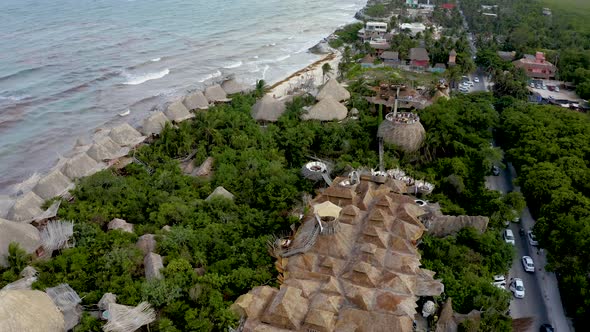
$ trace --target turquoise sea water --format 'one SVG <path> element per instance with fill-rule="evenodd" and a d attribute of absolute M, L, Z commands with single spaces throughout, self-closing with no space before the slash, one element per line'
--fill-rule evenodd
<path fill-rule="evenodd" d="M 78 137 L 89 137 L 96 128 L 113 125 L 120 121 L 138 123 L 150 109 L 194 89 L 199 89 L 226 75 L 233 74 L 241 81 L 251 83 L 262 78 L 269 82 L 275 81 L 319 58 L 306 51 L 340 25 L 353 21 L 353 14 L 365 4 L 363 0 L 53 0 L 1 0 L 0 5 L 0 193 L 8 185 L 54 165 L 59 155 L 69 151 Z M 131 109 L 131 116 L 120 118 L 117 114 Z"/>

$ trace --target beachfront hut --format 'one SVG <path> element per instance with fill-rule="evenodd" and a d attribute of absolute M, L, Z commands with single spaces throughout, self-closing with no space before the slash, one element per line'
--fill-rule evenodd
<path fill-rule="evenodd" d="M 116 295 L 112 293 L 105 293 L 101 298 L 98 303 L 97 305 L 99 309 L 103 311 L 108 310 L 108 308 L 109 304 L 114 303 L 116 303 Z"/>
<path fill-rule="evenodd" d="M 93 159 L 86 153 L 81 153 L 77 155 L 66 161 L 61 171 L 65 175 L 72 180 L 80 178 L 91 175 L 100 170 L 102 165 L 98 163 Z"/>
<path fill-rule="evenodd" d="M 74 328 L 80 321 L 82 313 L 82 309 L 80 305 L 81 299 L 77 293 L 67 284 L 61 284 L 55 287 L 47 288 L 46 292 L 53 302 L 63 315 L 65 324 L 65 331 L 68 331 Z"/>
<path fill-rule="evenodd" d="M 133 233 L 134 224 L 128 223 L 125 220 L 117 218 L 115 218 L 109 222 L 107 226 L 108 231 L 109 230 L 113 230 L 117 229 L 121 230 L 125 232 Z"/>
<path fill-rule="evenodd" d="M 73 188 L 73 184 L 59 169 L 55 169 L 44 177 L 40 179 L 36 186 L 33 188 L 33 192 L 44 200 L 48 200 L 54 197 L 60 196 L 64 194 L 69 190 Z"/>
<path fill-rule="evenodd" d="M 414 114 L 410 113 L 404 113 L 394 115 L 394 113 L 389 113 L 384 121 L 383 120 L 378 129 L 378 137 L 382 138 L 384 142 L 395 145 L 396 146 L 407 152 L 413 152 L 418 150 L 424 141 L 426 133 L 424 128 Z M 406 119 L 403 115 L 408 114 L 408 118 L 414 119 L 406 122 L 400 121 L 400 119 Z"/>
<path fill-rule="evenodd" d="M 114 303 L 109 303 L 107 312 L 108 322 L 103 327 L 104 332 L 132 332 L 138 330 L 141 326 L 152 323 L 156 318 L 155 312 L 151 307 L 148 302 L 141 302 L 138 306 L 134 307 L 121 305 Z"/>
<path fill-rule="evenodd" d="M 163 277 L 160 271 L 163 267 L 163 261 L 161 256 L 152 252 L 149 253 L 144 256 L 144 266 L 145 276 L 147 280 L 160 279 Z"/>
<path fill-rule="evenodd" d="M 233 78 L 231 79 L 225 80 L 221 85 L 221 86 L 225 92 L 229 95 L 233 94 L 240 93 L 247 90 L 246 86 L 240 83 Z"/>
<path fill-rule="evenodd" d="M 0 292 L 0 330 L 8 332 L 18 332 L 22 331 L 33 332 L 61 332 L 66 331 L 64 319 L 63 315 L 54 304 L 51 299 L 46 293 L 36 290 L 6 290 Z"/>
<path fill-rule="evenodd" d="M 109 136 L 114 142 L 122 146 L 135 146 L 139 144 L 145 140 L 146 136 L 142 136 L 138 131 L 127 123 L 123 123 L 111 129 Z"/>
<path fill-rule="evenodd" d="M 115 142 L 108 136 L 103 136 L 96 139 L 86 153 L 92 158 L 98 162 L 106 160 L 116 159 L 125 155 L 129 153 L 129 148 L 125 147 L 122 147 Z"/>
<path fill-rule="evenodd" d="M 274 98 L 268 94 L 262 98 L 257 101 L 252 108 L 251 115 L 257 121 L 276 122 L 283 113 L 285 112 L 286 108 L 285 102 Z"/>
<path fill-rule="evenodd" d="M 20 248 L 24 250 L 29 254 L 34 253 L 41 245 L 41 240 L 39 231 L 32 225 L 25 223 L 21 223 L 0 219 L 0 266 L 7 266 L 7 262 L 6 258 L 8 254 L 8 248 L 10 243 L 15 242 L 19 244 Z"/>
<path fill-rule="evenodd" d="M 227 102 L 231 100 L 232 99 L 227 98 L 227 94 L 219 84 L 214 85 L 206 88 L 206 89 L 204 94 L 208 101 L 212 103 L 219 102 Z"/>
<path fill-rule="evenodd" d="M 323 121 L 342 120 L 346 118 L 348 112 L 347 107 L 339 103 L 331 97 L 327 96 L 316 104 L 306 113 L 302 115 L 302 120 L 316 120 Z"/>
<path fill-rule="evenodd" d="M 148 136 L 155 135 L 159 135 L 165 126 L 165 124 L 170 120 L 161 112 L 156 112 L 147 118 L 143 121 L 141 130 L 142 134 Z"/>
<path fill-rule="evenodd" d="M 38 273 L 36 269 L 31 266 L 27 266 L 22 270 L 20 274 L 21 278 L 15 281 L 4 286 L 0 291 L 11 290 L 32 290 L 32 284 L 38 280 Z"/>
<path fill-rule="evenodd" d="M 223 197 L 227 199 L 232 200 L 234 199 L 234 195 L 228 191 L 223 187 L 222 186 L 218 186 L 205 200 L 208 201 L 212 199 L 214 198 L 212 197 Z"/>
<path fill-rule="evenodd" d="M 66 248 L 73 246 L 69 243 L 69 239 L 73 236 L 73 222 L 63 221 L 49 221 L 46 225 L 41 232 L 41 241 L 45 252 L 51 254 L 55 250 Z"/>
<path fill-rule="evenodd" d="M 151 252 L 155 251 L 156 247 L 156 243 L 155 236 L 154 234 L 145 234 L 141 236 L 140 236 L 137 242 L 136 241 L 136 246 L 141 250 L 144 255 L 146 255 Z"/>
<path fill-rule="evenodd" d="M 180 100 L 174 102 L 169 105 L 164 113 L 168 119 L 172 121 L 177 123 L 194 117 L 195 115 L 190 112 L 184 105 Z"/>
<path fill-rule="evenodd" d="M 350 99 L 350 92 L 339 83 L 336 79 L 332 78 L 321 88 L 316 98 L 316 99 L 321 101 L 327 97 L 332 97 L 336 101 L 341 102 L 339 101 L 344 101 Z"/>
<path fill-rule="evenodd" d="M 8 212 L 7 217 L 10 220 L 21 222 L 31 222 L 35 218 L 43 213 L 41 206 L 44 202 L 44 200 L 33 192 L 31 191 L 16 199 L 14 203 Z"/>
<path fill-rule="evenodd" d="M 187 95 L 184 100 L 184 105 L 185 105 L 187 109 L 192 110 L 200 109 L 201 110 L 205 110 L 209 108 L 209 103 L 203 92 L 199 91 L 195 91 Z"/>

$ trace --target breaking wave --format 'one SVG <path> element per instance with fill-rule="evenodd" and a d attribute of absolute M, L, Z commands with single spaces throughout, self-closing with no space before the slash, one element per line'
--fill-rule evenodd
<path fill-rule="evenodd" d="M 135 76 L 131 76 L 131 78 L 126 82 L 122 84 L 129 85 L 138 85 L 144 83 L 148 81 L 162 78 L 170 73 L 169 68 L 167 68 L 163 70 L 158 72 L 144 74 L 144 75 Z"/>

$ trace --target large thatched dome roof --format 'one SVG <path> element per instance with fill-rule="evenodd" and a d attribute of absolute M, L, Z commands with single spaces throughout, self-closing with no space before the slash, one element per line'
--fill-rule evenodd
<path fill-rule="evenodd" d="M 41 245 L 40 233 L 35 227 L 29 224 L 16 222 L 0 219 L 0 266 L 7 266 L 6 256 L 8 255 L 8 248 L 10 243 L 15 242 L 19 244 L 20 248 L 24 250 L 29 254 L 34 253 Z"/>
<path fill-rule="evenodd" d="M 322 100 L 329 96 L 330 97 L 337 101 L 344 101 L 350 99 L 350 94 L 348 90 L 338 83 L 336 79 L 332 78 L 323 86 L 316 97 L 318 100 Z"/>
<path fill-rule="evenodd" d="M 415 121 L 410 121 L 406 123 L 402 122 L 392 121 L 388 113 L 388 117 L 380 124 L 378 131 L 378 136 L 383 138 L 384 142 L 395 145 L 407 152 L 413 152 L 418 150 L 424 141 L 426 132 L 419 120 Z"/>
<path fill-rule="evenodd" d="M 0 330 L 10 332 L 24 331 L 31 332 L 60 332 L 65 331 L 65 324 L 63 315 L 58 309 L 50 298 L 46 293 L 36 290 L 6 290 L 0 292 Z"/>
<path fill-rule="evenodd" d="M 315 120 L 324 121 L 341 120 L 345 119 L 348 113 L 347 107 L 341 104 L 329 96 L 327 96 L 316 104 L 306 113 L 300 117 L 304 120 Z"/>
<path fill-rule="evenodd" d="M 276 122 L 285 111 L 286 107 L 285 100 L 278 100 L 274 98 L 270 95 L 266 95 L 256 102 L 252 108 L 251 114 L 254 119 L 258 121 Z"/>

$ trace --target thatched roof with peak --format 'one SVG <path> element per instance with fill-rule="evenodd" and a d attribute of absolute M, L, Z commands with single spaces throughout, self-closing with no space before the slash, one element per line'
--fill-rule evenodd
<path fill-rule="evenodd" d="M 39 231 L 32 225 L 25 223 L 21 223 L 0 219 L 0 266 L 6 266 L 7 264 L 6 258 L 8 254 L 8 248 L 10 243 L 15 242 L 19 244 L 19 246 L 29 254 L 34 253 L 41 245 L 41 239 Z"/>
<path fill-rule="evenodd" d="M 225 80 L 221 85 L 221 86 L 225 92 L 229 95 L 239 93 L 246 91 L 249 88 L 243 84 L 239 83 L 238 81 L 233 78 L 231 79 Z"/>
<path fill-rule="evenodd" d="M 214 85 L 206 88 L 204 94 L 208 101 L 212 103 L 219 102 L 226 102 L 231 101 L 231 99 L 226 97 L 228 96 L 227 95 L 225 91 L 218 83 Z"/>
<path fill-rule="evenodd" d="M 286 104 L 284 100 L 278 100 L 267 94 L 256 102 L 252 108 L 251 114 L 253 118 L 257 121 L 261 121 L 276 122 L 280 117 L 286 110 Z"/>
<path fill-rule="evenodd" d="M 330 97 L 339 102 L 344 101 L 350 99 L 350 92 L 339 83 L 336 79 L 332 78 L 333 79 L 328 80 L 320 90 L 316 98 L 316 99 L 321 101 L 327 97 Z"/>
<path fill-rule="evenodd" d="M 156 315 L 154 310 L 148 302 L 142 302 L 135 307 L 122 305 L 115 303 L 108 303 L 108 322 L 103 327 L 104 332 L 132 332 L 137 330 L 141 327 L 155 321 Z"/>
<path fill-rule="evenodd" d="M 66 331 L 64 319 L 63 315 L 54 304 L 51 299 L 46 293 L 36 290 L 8 290 L 4 291 L 0 291 L 0 330 L 10 332 L 24 331 L 31 332 L 61 332 Z"/>
<path fill-rule="evenodd" d="M 224 187 L 220 186 L 219 186 L 204 200 L 208 201 L 214 198 L 215 197 L 223 197 L 227 199 L 233 200 L 235 196 L 230 192 L 225 189 Z"/>
<path fill-rule="evenodd" d="M 163 267 L 163 261 L 161 256 L 152 252 L 151 252 L 144 256 L 144 264 L 145 276 L 147 280 L 157 279 L 161 279 L 162 275 L 160 271 Z"/>
<path fill-rule="evenodd" d="M 37 184 L 32 190 L 40 197 L 45 200 L 48 200 L 54 197 L 60 196 L 64 194 L 69 190 L 73 188 L 73 182 L 57 169 L 51 172 L 39 180 Z"/>
<path fill-rule="evenodd" d="M 128 154 L 129 152 L 129 148 L 123 147 L 116 143 L 108 136 L 105 136 L 96 138 L 94 142 L 91 146 L 86 153 L 93 159 L 98 162 L 115 159 L 119 158 Z"/>
<path fill-rule="evenodd" d="M 425 129 L 419 121 L 410 124 L 402 123 L 396 123 L 387 120 L 383 120 L 378 129 L 378 136 L 383 138 L 384 142 L 397 146 L 407 152 L 413 152 L 418 150 L 422 145 L 426 136 Z"/>
<path fill-rule="evenodd" d="M 99 163 L 94 159 L 90 157 L 87 153 L 80 153 L 69 159 L 65 161 L 63 166 L 61 170 L 63 174 L 72 180 L 80 178 L 91 175 L 97 172 L 105 166 Z"/>
<path fill-rule="evenodd" d="M 178 100 L 178 101 L 173 102 L 169 105 L 164 113 L 168 119 L 174 122 L 181 122 L 194 117 L 195 115 L 188 110 L 182 102 L 182 101 Z"/>
<path fill-rule="evenodd" d="M 7 219 L 22 222 L 29 222 L 31 221 L 43 213 L 41 206 L 44 202 L 44 200 L 33 192 L 31 191 L 16 199 L 14 203 L 7 213 Z"/>
<path fill-rule="evenodd" d="M 142 123 L 141 133 L 146 136 L 155 135 L 159 135 L 165 126 L 165 124 L 170 120 L 161 112 L 156 112 L 144 120 Z"/>
<path fill-rule="evenodd" d="M 341 104 L 332 98 L 333 97 L 328 96 L 321 100 L 316 104 L 306 113 L 301 116 L 303 120 L 313 120 L 326 121 L 341 120 L 345 119 L 348 113 L 347 107 Z"/>
<path fill-rule="evenodd" d="M 108 223 L 107 228 L 109 230 L 121 230 L 125 232 L 132 233 L 133 233 L 134 225 L 130 223 L 127 223 L 124 219 L 114 218 Z"/>
<path fill-rule="evenodd" d="M 185 97 L 183 102 L 187 109 L 190 110 L 194 110 L 198 109 L 200 110 L 204 110 L 209 108 L 209 102 L 205 96 L 202 91 L 195 91 L 190 93 Z"/>
<path fill-rule="evenodd" d="M 110 130 L 109 137 L 116 143 L 122 146 L 135 146 L 139 144 L 145 140 L 146 136 L 142 136 L 138 131 L 127 123 L 123 123 L 116 126 Z"/>

